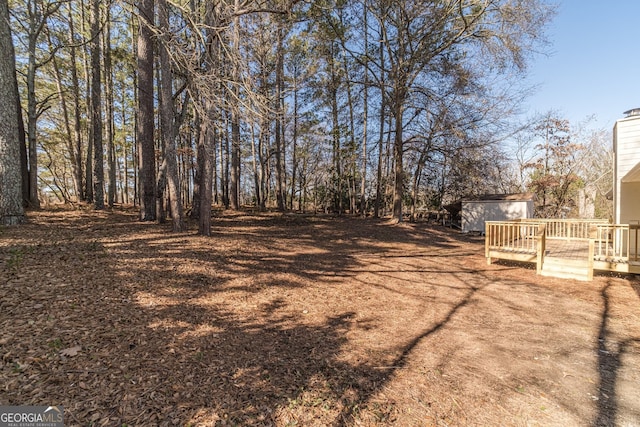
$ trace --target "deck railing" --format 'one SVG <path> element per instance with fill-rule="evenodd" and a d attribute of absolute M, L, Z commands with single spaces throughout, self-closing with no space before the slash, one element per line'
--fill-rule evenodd
<path fill-rule="evenodd" d="M 595 259 L 613 262 L 636 262 L 640 261 L 640 254 L 638 253 L 640 228 L 640 224 L 608 224 L 604 225 L 597 225 L 597 230 L 595 238 L 595 251 L 594 255 Z"/>
<path fill-rule="evenodd" d="M 516 253 L 537 255 L 538 271 L 544 262 L 547 239 L 583 240 L 589 242 L 589 253 L 588 258 L 591 264 L 595 260 L 613 264 L 618 263 L 640 262 L 640 255 L 638 250 L 640 246 L 640 224 L 610 224 L 606 220 L 550 219 L 522 219 L 509 221 L 487 221 L 485 229 L 485 249 L 487 260 L 491 262 L 490 258 L 495 252 Z"/>
<path fill-rule="evenodd" d="M 536 218 L 534 219 L 523 219 L 522 222 L 530 223 L 546 224 L 546 237 L 552 239 L 582 239 L 587 240 L 590 236 L 590 229 L 592 225 L 603 224 L 608 224 L 608 220 L 598 219 L 542 219 Z"/>
<path fill-rule="evenodd" d="M 485 242 L 487 258 L 490 249 L 498 249 L 504 251 L 524 253 L 536 253 L 537 249 L 537 237 L 540 224 L 531 222 L 525 223 L 517 220 L 515 221 L 487 221 L 485 224 Z"/>
<path fill-rule="evenodd" d="M 594 259 L 613 262 L 625 262 L 629 260 L 629 225 L 617 224 L 596 225 L 596 233 L 594 243 Z"/>

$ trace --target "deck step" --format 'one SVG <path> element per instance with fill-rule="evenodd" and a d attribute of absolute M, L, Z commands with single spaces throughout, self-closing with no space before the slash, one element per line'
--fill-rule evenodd
<path fill-rule="evenodd" d="M 551 277 L 574 279 L 586 281 L 591 280 L 588 260 L 571 259 L 552 257 L 545 257 L 541 272 L 541 275 Z"/>

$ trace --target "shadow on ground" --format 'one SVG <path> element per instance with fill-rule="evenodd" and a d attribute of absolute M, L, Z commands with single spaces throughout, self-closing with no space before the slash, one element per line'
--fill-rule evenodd
<path fill-rule="evenodd" d="M 0 402 L 10 404 L 64 404 L 69 425 L 349 425 L 404 424 L 393 399 L 375 399 L 388 385 L 394 373 L 408 366 L 414 350 L 456 320 L 465 309 L 477 308 L 478 298 L 486 286 L 502 282 L 501 273 L 518 268 L 500 265 L 482 271 L 482 244 L 444 229 L 412 225 L 389 225 L 374 221 L 271 215 L 237 215 L 217 217 L 212 238 L 196 237 L 193 232 L 170 234 L 164 226 L 137 223 L 132 215 L 116 213 L 46 215 L 19 231 L 9 230 L 11 243 L 0 247 L 7 284 L 0 291 L 0 325 L 6 332 L 0 343 L 4 388 L 0 390 Z M 623 356 L 631 341 L 613 348 L 609 316 L 608 288 L 602 289 L 604 307 L 598 342 L 599 398 L 594 425 L 604 425 L 617 416 L 616 386 Z M 510 298 L 492 295 L 494 305 L 516 313 L 522 308 Z M 525 280 L 512 284 L 514 290 L 537 287 Z M 412 314 L 412 325 L 404 325 L 401 316 L 403 309 Z M 489 315 L 478 312 L 477 325 L 481 326 Z M 82 348 L 76 356 L 64 351 L 77 346 Z M 524 321 L 507 319 L 522 329 L 527 327 Z M 515 349 L 503 349 L 514 358 L 519 356 Z"/>

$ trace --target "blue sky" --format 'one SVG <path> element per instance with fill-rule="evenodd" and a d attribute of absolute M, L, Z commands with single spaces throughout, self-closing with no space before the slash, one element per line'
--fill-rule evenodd
<path fill-rule="evenodd" d="M 615 0 L 607 1 L 585 0 L 556 0 L 559 5 L 558 13 L 548 29 L 548 37 L 551 43 L 549 56 L 537 56 L 531 64 L 529 82 L 540 86 L 537 91 L 525 105 L 527 116 L 556 109 L 574 125 L 591 115 L 596 115 L 596 120 L 590 127 L 611 129 L 617 119 L 624 117 L 623 112 L 633 108 L 640 108 L 640 0 Z"/>

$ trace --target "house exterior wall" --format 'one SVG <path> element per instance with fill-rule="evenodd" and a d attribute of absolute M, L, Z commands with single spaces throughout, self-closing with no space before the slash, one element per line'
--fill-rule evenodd
<path fill-rule="evenodd" d="M 640 221 L 640 182 L 622 182 L 620 186 L 621 199 L 620 208 L 620 224 L 638 224 Z M 629 246 L 630 252 L 634 255 L 636 255 L 636 242 L 635 233 L 630 233 L 629 238 Z"/>
<path fill-rule="evenodd" d="M 488 200 L 484 201 L 462 201 L 461 222 L 462 232 L 484 232 L 485 228 L 485 221 L 500 221 L 527 218 L 533 218 L 534 206 L 533 201 L 529 200 L 513 201 L 515 200 Z"/>
<path fill-rule="evenodd" d="M 623 224 L 635 219 L 640 219 L 640 210 L 638 205 L 640 197 L 638 190 L 637 182 L 622 182 L 626 175 L 640 163 L 640 115 L 634 115 L 617 121 L 614 127 L 614 216 L 614 222 L 618 224 Z"/>
<path fill-rule="evenodd" d="M 616 223 L 623 224 L 632 224 L 640 222 L 640 182 L 621 182 L 620 189 L 621 200 L 619 214 L 619 221 Z"/>

